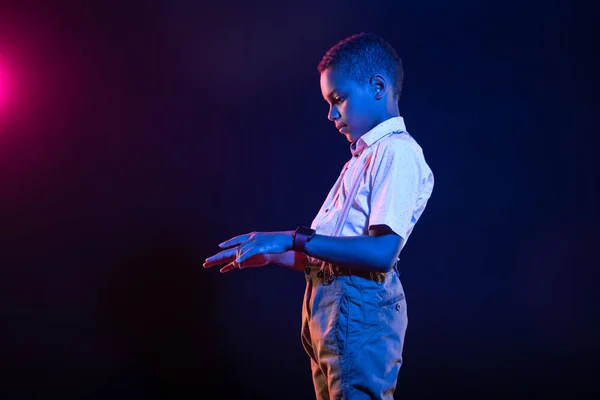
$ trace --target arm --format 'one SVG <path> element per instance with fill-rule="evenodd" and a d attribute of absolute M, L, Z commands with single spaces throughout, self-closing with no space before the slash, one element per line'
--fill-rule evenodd
<path fill-rule="evenodd" d="M 396 261 L 401 248 L 402 241 L 401 237 L 397 235 L 387 225 L 373 225 L 369 231 L 369 236 L 347 237 L 335 237 L 320 235 L 315 235 L 305 246 L 305 254 L 293 251 L 293 231 L 267 232 L 254 232 L 238 236 L 223 242 L 219 246 L 227 249 L 206 259 L 203 267 L 207 268 L 218 264 L 229 263 L 219 271 L 224 272 L 239 268 L 258 267 L 272 263 L 300 271 L 307 265 L 308 256 L 348 268 L 353 268 L 381 272 L 389 271 Z"/>
<path fill-rule="evenodd" d="M 305 246 L 307 255 L 347 268 L 352 268 L 378 272 L 387 272 L 393 267 L 400 253 L 402 238 L 385 225 L 371 226 L 368 236 L 342 237 L 335 237 L 316 234 Z"/>

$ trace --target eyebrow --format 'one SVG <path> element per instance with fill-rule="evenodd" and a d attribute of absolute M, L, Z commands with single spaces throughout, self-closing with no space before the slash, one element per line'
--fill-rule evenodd
<path fill-rule="evenodd" d="M 328 95 L 327 97 L 330 98 L 332 97 L 334 93 L 340 91 L 340 89 L 338 88 L 334 88 Z"/>
<path fill-rule="evenodd" d="M 334 93 L 342 91 L 344 91 L 339 88 L 334 88 L 334 89 L 330 91 L 330 92 L 325 99 L 325 101 L 327 101 L 332 100 Z"/>

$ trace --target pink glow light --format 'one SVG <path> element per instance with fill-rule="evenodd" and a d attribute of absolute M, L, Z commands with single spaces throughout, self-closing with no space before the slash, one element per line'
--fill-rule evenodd
<path fill-rule="evenodd" d="M 8 86 L 9 82 L 8 75 L 5 70 L 4 66 L 0 63 L 0 110 L 2 110 L 8 100 L 9 89 Z"/>

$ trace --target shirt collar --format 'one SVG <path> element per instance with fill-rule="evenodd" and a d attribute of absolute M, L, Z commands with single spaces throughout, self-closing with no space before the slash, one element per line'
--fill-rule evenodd
<path fill-rule="evenodd" d="M 379 124 L 364 134 L 355 142 L 350 144 L 350 151 L 353 156 L 359 156 L 365 149 L 391 132 L 400 131 L 405 132 L 406 128 L 403 119 L 400 115 L 396 117 L 393 117 Z"/>

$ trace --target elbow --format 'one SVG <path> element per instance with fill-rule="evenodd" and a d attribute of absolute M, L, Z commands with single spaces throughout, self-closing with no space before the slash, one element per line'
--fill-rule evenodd
<path fill-rule="evenodd" d="M 371 266 L 376 272 L 381 273 L 385 273 L 390 272 L 395 265 L 398 258 L 396 253 L 381 252 L 372 262 Z"/>
<path fill-rule="evenodd" d="M 394 235 L 389 235 L 385 238 L 381 238 L 380 245 L 378 253 L 379 257 L 377 257 L 376 261 L 373 266 L 378 272 L 382 272 L 386 273 L 390 271 L 396 264 L 400 252 L 401 244 L 402 239 L 398 236 Z"/>
<path fill-rule="evenodd" d="M 394 267 L 396 265 L 397 257 L 395 257 L 391 259 L 387 257 L 386 258 L 382 260 L 377 268 L 378 272 L 382 272 L 387 273 L 391 271 Z"/>

